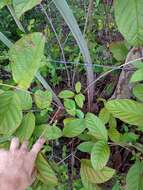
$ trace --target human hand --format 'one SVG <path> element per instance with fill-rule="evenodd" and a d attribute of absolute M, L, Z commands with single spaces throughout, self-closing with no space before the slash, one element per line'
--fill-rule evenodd
<path fill-rule="evenodd" d="M 35 175 L 34 168 L 36 158 L 43 145 L 45 141 L 43 138 L 41 138 L 35 143 L 30 151 L 28 151 L 28 141 L 23 142 L 23 143 L 20 148 L 19 145 L 19 139 L 17 138 L 13 138 L 11 142 L 10 149 L 11 150 L 7 151 L 3 149 L 0 150 L 0 190 L 24 190 L 29 186 L 32 184 L 35 179 Z"/>

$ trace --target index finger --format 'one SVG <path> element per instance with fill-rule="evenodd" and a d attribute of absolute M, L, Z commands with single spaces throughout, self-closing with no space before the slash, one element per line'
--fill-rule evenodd
<path fill-rule="evenodd" d="M 35 144 L 33 146 L 30 152 L 34 155 L 35 159 L 42 148 L 45 142 L 45 139 L 43 138 L 39 138 Z"/>

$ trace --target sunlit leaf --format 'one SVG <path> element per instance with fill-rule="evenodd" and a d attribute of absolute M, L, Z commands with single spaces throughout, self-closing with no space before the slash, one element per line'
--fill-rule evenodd
<path fill-rule="evenodd" d="M 85 99 L 85 96 L 84 95 L 80 93 L 81 94 L 77 94 L 75 97 L 75 101 L 77 105 L 81 108 L 83 107 Z"/>
<path fill-rule="evenodd" d="M 109 101 L 106 103 L 106 107 L 110 113 L 112 113 L 113 116 L 129 124 L 130 124 L 138 126 L 142 126 L 143 120 L 143 104 L 137 102 L 132 100 L 126 99 L 121 99 L 119 100 L 113 100 Z"/>
<path fill-rule="evenodd" d="M 135 87 L 134 85 L 133 92 L 134 95 L 138 100 L 143 101 L 143 84 L 137 84 Z"/>
<path fill-rule="evenodd" d="M 73 98 L 75 94 L 73 94 L 75 93 L 69 90 L 64 90 L 59 93 L 59 97 L 63 99 L 69 98 Z"/>
<path fill-rule="evenodd" d="M 29 113 L 25 115 L 20 126 L 17 130 L 15 134 L 15 137 L 16 135 L 19 139 L 21 143 L 22 142 L 25 140 L 29 140 L 33 133 L 35 126 L 35 117 L 33 113 Z"/>
<path fill-rule="evenodd" d="M 97 171 L 94 170 L 91 164 L 90 160 L 86 160 L 85 159 L 81 160 L 81 169 L 80 171 L 81 175 L 81 179 L 83 175 L 84 177 L 84 179 L 88 179 L 89 182 L 95 184 L 100 184 L 105 182 L 112 178 L 115 173 L 115 170 L 111 168 L 107 167 L 105 167 L 101 170 Z"/>
<path fill-rule="evenodd" d="M 105 127 L 105 126 L 101 119 L 98 118 L 98 117 L 91 113 L 87 113 L 85 118 L 86 126 L 92 134 L 94 136 L 98 139 L 100 140 L 104 140 L 106 141 L 108 139 L 107 130 Z"/>
<path fill-rule="evenodd" d="M 143 45 L 143 21 L 142 23 L 143 18 L 142 9 L 143 5 L 143 1 L 141 0 L 127 0 L 123 1 L 119 0 L 115 0 L 114 2 L 115 14 L 116 22 L 118 27 L 120 31 L 128 42 L 132 45 L 134 46 L 138 46 Z"/>
<path fill-rule="evenodd" d="M 17 90 L 16 93 L 18 96 L 21 102 L 22 111 L 23 110 L 27 110 L 32 108 L 32 98 L 30 94 L 31 93 L 24 92 L 26 91 Z"/>
<path fill-rule="evenodd" d="M 22 15 L 23 14 L 27 11 L 31 9 L 37 5 L 41 3 L 40 2 L 43 0 L 13 0 L 12 3 L 13 1 L 13 6 L 15 10 L 17 16 L 19 19 Z"/>
<path fill-rule="evenodd" d="M 12 91 L 7 91 L 1 94 L 0 95 L 0 134 L 11 134 L 15 132 L 15 131 L 19 126 L 21 122 L 22 118 L 22 110 L 20 101 L 16 93 Z"/>
<path fill-rule="evenodd" d="M 90 142 L 84 142 L 79 144 L 77 148 L 79 150 L 83 152 L 91 153 L 92 149 L 94 145 L 94 143 L 89 141 Z"/>
<path fill-rule="evenodd" d="M 106 141 L 101 141 L 101 140 L 97 142 L 96 142 L 93 147 L 91 153 L 91 161 L 92 165 L 95 170 L 99 170 L 103 169 L 105 165 L 106 165 L 109 159 L 110 153 L 110 149 Z"/>
<path fill-rule="evenodd" d="M 11 65 L 12 69 L 12 74 L 15 81 L 16 82 L 17 82 L 19 87 L 26 89 L 29 87 L 36 73 L 40 67 L 43 54 L 45 41 L 45 37 L 40 33 L 33 33 L 24 36 L 13 45 L 11 46 L 9 54 L 10 56 Z"/>
<path fill-rule="evenodd" d="M 64 128 L 63 132 L 64 136 L 69 137 L 74 137 L 79 135 L 84 131 L 86 127 L 85 124 L 84 119 L 68 118 L 64 120 Z"/>
<path fill-rule="evenodd" d="M 142 190 L 143 188 L 143 162 L 137 161 L 129 170 L 128 175 L 127 173 L 126 184 L 126 190 Z"/>

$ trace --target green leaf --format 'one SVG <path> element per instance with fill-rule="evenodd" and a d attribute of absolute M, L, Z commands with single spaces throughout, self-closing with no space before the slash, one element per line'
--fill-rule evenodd
<path fill-rule="evenodd" d="M 15 131 L 19 126 L 21 122 L 22 118 L 22 113 L 21 104 L 19 99 L 16 93 L 12 91 L 7 91 L 1 94 L 0 95 L 0 134 L 4 134 L 8 135 L 9 134 L 13 134 Z"/>
<path fill-rule="evenodd" d="M 37 126 L 36 127 L 34 132 L 34 136 L 38 137 L 38 139 L 41 135 L 47 140 L 55 140 L 60 138 L 61 136 L 62 138 L 62 133 L 61 129 L 54 125 L 52 126 L 44 124 L 41 125 Z"/>
<path fill-rule="evenodd" d="M 64 90 L 60 92 L 58 96 L 60 96 L 58 97 L 62 99 L 73 98 L 75 94 L 73 94 L 75 93 L 69 90 Z"/>
<path fill-rule="evenodd" d="M 0 9 L 1 9 L 5 6 L 11 3 L 11 0 L 1 0 L 0 5 Z"/>
<path fill-rule="evenodd" d="M 107 167 L 105 167 L 101 170 L 98 171 L 94 170 L 94 169 L 91 164 L 90 160 L 86 160 L 85 159 L 81 160 L 81 171 L 80 169 L 81 178 L 83 178 L 82 175 L 83 177 L 84 175 L 84 179 L 88 179 L 89 182 L 93 184 L 100 184 L 105 182 L 112 178 L 115 173 L 115 170 L 111 168 Z M 83 183 L 83 180 L 82 181 Z"/>
<path fill-rule="evenodd" d="M 114 4 L 115 12 L 115 17 L 118 28 L 125 38 L 130 44 L 134 46 L 138 46 L 143 45 L 143 21 L 142 23 L 143 18 L 142 9 L 143 5 L 143 1 L 141 0 L 125 0 L 127 1 L 116 0 Z"/>
<path fill-rule="evenodd" d="M 42 0 L 29 0 L 31 1 L 27 0 L 13 0 L 13 6 L 15 10 L 17 17 L 19 18 L 27 11 L 31 9 L 37 5 L 41 3 Z"/>
<path fill-rule="evenodd" d="M 104 124 L 107 124 L 108 123 L 110 118 L 110 114 L 106 108 L 102 108 L 100 111 L 99 115 L 99 119 L 101 119 Z"/>
<path fill-rule="evenodd" d="M 79 150 L 82 152 L 84 152 L 91 153 L 92 147 L 93 149 L 94 143 L 90 141 L 88 142 L 84 142 L 79 144 L 77 148 Z"/>
<path fill-rule="evenodd" d="M 111 140 L 111 141 L 119 143 L 118 142 L 120 141 L 121 135 L 116 128 L 117 127 L 111 126 L 110 127 L 108 131 L 108 135 Z"/>
<path fill-rule="evenodd" d="M 143 101 L 143 84 L 137 84 L 137 85 L 133 87 L 133 93 L 136 98 L 141 101 Z"/>
<path fill-rule="evenodd" d="M 135 82 L 142 81 L 143 79 L 143 67 L 142 69 L 138 69 L 138 70 L 134 72 L 130 80 L 130 82 Z"/>
<path fill-rule="evenodd" d="M 103 123 L 98 117 L 91 113 L 87 113 L 85 118 L 86 126 L 89 130 L 90 133 L 99 140 L 103 140 L 107 141 L 108 140 L 107 129 L 106 129 L 104 124 Z"/>
<path fill-rule="evenodd" d="M 28 110 L 32 108 L 32 98 L 30 94 L 30 93 L 24 91 L 18 90 L 17 89 L 16 93 L 18 96 L 21 102 L 22 111 L 23 110 Z"/>
<path fill-rule="evenodd" d="M 35 94 L 34 95 L 35 102 L 38 108 L 43 109 L 49 108 L 51 104 L 52 100 L 52 93 L 49 91 L 47 91 L 37 90 Z"/>
<path fill-rule="evenodd" d="M 75 101 L 77 105 L 81 108 L 83 107 L 85 99 L 85 96 L 84 95 L 80 93 L 81 94 L 76 95 L 75 97 Z"/>
<path fill-rule="evenodd" d="M 81 84 L 82 83 L 78 82 L 75 84 L 75 87 L 76 93 L 80 93 L 81 89 Z"/>
<path fill-rule="evenodd" d="M 95 143 L 91 152 L 91 161 L 92 165 L 95 170 L 100 170 L 104 168 L 104 167 L 107 163 L 109 159 L 110 153 L 110 149 L 106 141 L 97 141 L 99 142 Z"/>
<path fill-rule="evenodd" d="M 123 133 L 125 134 L 121 135 L 120 140 L 120 142 L 125 143 L 134 143 L 139 139 L 139 135 L 135 135 L 137 134 L 131 132 L 127 133 Z"/>
<path fill-rule="evenodd" d="M 76 112 L 76 105 L 74 100 L 69 99 L 65 99 L 64 101 L 64 105 L 67 112 L 69 114 L 73 116 L 75 116 Z"/>
<path fill-rule="evenodd" d="M 18 83 L 18 86 L 22 88 L 27 89 L 30 85 L 36 73 L 40 67 L 44 49 L 45 39 L 45 38 L 42 33 L 37 33 L 39 32 L 30 34 L 24 36 L 13 45 L 11 47 L 9 53 L 11 62 L 12 72 L 13 77 L 16 83 Z"/>
<path fill-rule="evenodd" d="M 138 126 L 142 126 L 143 120 L 143 104 L 137 102 L 132 100 L 126 99 L 121 99 L 119 100 L 112 100 L 107 102 L 106 105 L 105 105 L 109 112 L 115 117 L 129 124 Z"/>
<path fill-rule="evenodd" d="M 32 135 L 35 128 L 35 117 L 33 113 L 29 113 L 25 115 L 20 126 L 17 130 L 15 134 L 15 137 L 16 135 L 19 139 L 21 143 L 22 142 L 25 140 L 29 140 Z"/>
<path fill-rule="evenodd" d="M 126 184 L 126 190 L 142 190 L 143 188 L 143 162 L 137 161 L 136 162 L 129 170 L 128 175 L 127 173 Z"/>
<path fill-rule="evenodd" d="M 86 127 L 85 124 L 84 119 L 68 118 L 64 120 L 64 124 L 63 135 L 67 137 L 75 137 L 79 135 L 84 131 Z"/>
<path fill-rule="evenodd" d="M 119 182 L 116 182 L 112 189 L 113 190 L 121 190 L 120 187 Z"/>
<path fill-rule="evenodd" d="M 58 180 L 55 174 L 55 172 L 54 172 L 49 164 L 42 155 L 43 154 L 39 154 L 37 159 L 36 162 L 36 166 L 38 173 L 37 178 L 45 184 L 49 186 L 51 185 L 52 186 L 56 186 L 58 184 Z"/>
<path fill-rule="evenodd" d="M 125 60 L 128 53 L 128 50 L 126 46 L 124 41 L 120 41 L 118 42 L 114 42 L 110 44 L 109 48 L 112 53 L 114 57 L 117 61 L 124 61 Z"/>

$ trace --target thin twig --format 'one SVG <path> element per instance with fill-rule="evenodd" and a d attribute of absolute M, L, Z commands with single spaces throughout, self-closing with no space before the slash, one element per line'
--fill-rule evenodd
<path fill-rule="evenodd" d="M 55 28 L 50 17 L 48 15 L 45 9 L 41 3 L 40 6 L 42 11 L 46 17 L 51 26 L 52 29 L 54 33 L 58 43 L 61 50 L 63 61 L 66 62 L 64 51 L 64 50 L 61 43 Z M 67 74 L 68 82 L 68 86 L 70 86 L 70 76 L 66 63 L 65 65 L 64 63 Z"/>

